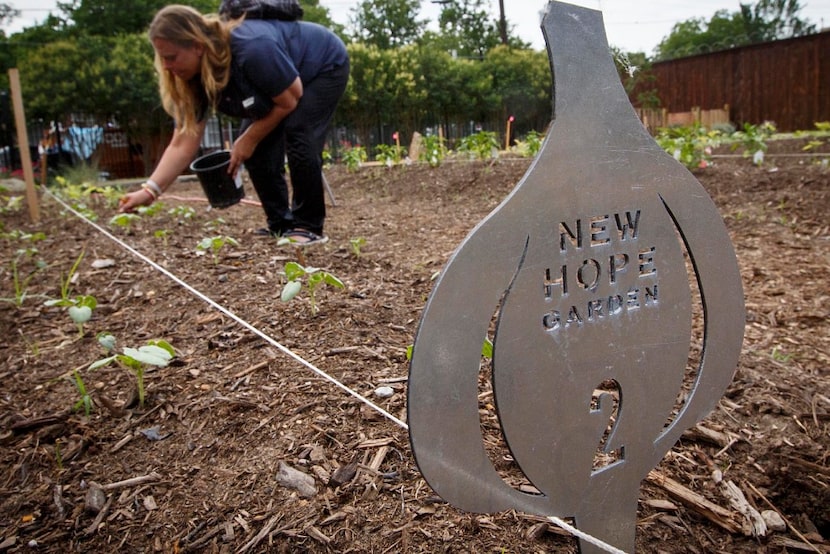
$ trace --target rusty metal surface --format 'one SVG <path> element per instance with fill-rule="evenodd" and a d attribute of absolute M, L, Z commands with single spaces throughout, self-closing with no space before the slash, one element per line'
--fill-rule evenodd
<path fill-rule="evenodd" d="M 743 336 L 744 315 L 741 283 L 733 248 L 715 205 L 695 178 L 656 144 L 641 125 L 629 103 L 611 60 L 600 12 L 551 1 L 543 25 L 554 74 L 554 122 L 537 159 L 508 198 L 472 231 L 448 262 L 425 307 L 415 342 L 409 376 L 408 417 L 412 447 L 420 470 L 435 492 L 460 509 L 479 513 L 515 509 L 535 514 L 574 518 L 578 528 L 626 551 L 633 551 L 639 483 L 683 433 L 711 411 L 732 379 Z M 478 394 L 482 345 L 495 314 L 493 389 L 504 439 L 523 474 L 541 494 L 527 494 L 508 485 L 496 471 L 481 439 Z M 693 303 L 701 304 L 705 322 L 703 354 L 685 403 L 673 414 L 689 356 Z M 599 443 L 615 457 L 604 467 L 594 467 Z M 691 259 L 693 275 L 688 272 L 683 252 Z M 581 542 L 583 553 L 597 548 Z"/>

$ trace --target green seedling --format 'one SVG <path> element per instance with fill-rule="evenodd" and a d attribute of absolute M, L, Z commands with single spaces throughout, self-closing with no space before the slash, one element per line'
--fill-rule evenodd
<path fill-rule="evenodd" d="M 175 354 L 173 347 L 164 340 L 150 340 L 148 344 L 137 348 L 124 347 L 121 354 L 116 354 L 97 361 L 90 365 L 88 369 L 93 370 L 115 363 L 131 371 L 136 376 L 137 387 L 139 398 L 139 404 L 143 409 L 145 397 L 144 376 L 147 366 L 166 367 Z M 99 335 L 99 344 L 101 339 Z"/>
<path fill-rule="evenodd" d="M 219 260 L 218 255 L 220 251 L 224 248 L 227 243 L 233 246 L 238 246 L 240 243 L 231 237 L 225 236 L 216 236 L 214 237 L 202 239 L 196 247 L 197 251 L 204 252 L 210 251 L 211 252 L 214 265 L 217 265 Z"/>
<path fill-rule="evenodd" d="M 188 206 L 177 206 L 168 210 L 168 214 L 172 215 L 178 219 L 182 219 L 186 221 L 191 219 L 195 216 L 196 212 L 192 207 Z"/>
<path fill-rule="evenodd" d="M 376 160 L 382 163 L 388 167 L 392 167 L 394 165 L 400 164 L 404 157 L 404 150 L 402 146 L 392 145 L 380 144 L 376 146 Z"/>
<path fill-rule="evenodd" d="M 364 162 L 368 161 L 368 155 L 366 149 L 361 146 L 355 146 L 345 150 L 342 155 L 342 159 L 346 167 L 348 172 L 356 172 Z"/>
<path fill-rule="evenodd" d="M 49 307 L 67 307 L 69 315 L 78 328 L 80 337 L 84 331 L 84 324 L 90 320 L 92 315 L 92 311 L 97 307 L 97 301 L 95 297 L 87 295 L 76 296 L 75 298 L 70 298 L 73 282 L 78 269 L 85 255 L 85 251 L 82 251 L 71 267 L 66 276 L 61 278 L 60 293 L 60 298 L 47 301 L 43 304 Z"/>
<path fill-rule="evenodd" d="M 74 304 L 68 307 L 68 312 L 70 317 L 76 325 L 79 332 L 79 336 L 83 336 L 84 332 L 84 324 L 90 320 L 92 315 L 93 310 L 97 307 L 97 301 L 95 297 L 87 295 L 77 297 L 73 300 Z"/>
<path fill-rule="evenodd" d="M 154 237 L 158 239 L 162 240 L 163 246 L 167 248 L 168 242 L 168 238 L 170 234 L 170 231 L 165 229 L 159 229 L 154 232 Z"/>
<path fill-rule="evenodd" d="M 302 280 L 306 279 L 311 307 L 311 313 L 314 317 L 318 311 L 316 303 L 316 291 L 319 286 L 326 284 L 342 289 L 346 287 L 341 280 L 332 274 L 317 268 L 309 267 L 307 268 L 295 262 L 287 262 L 285 266 L 285 275 L 288 281 L 283 289 L 281 296 L 282 302 L 289 302 L 299 294 L 302 289 Z"/>
<path fill-rule="evenodd" d="M 26 259 L 34 257 L 38 251 L 35 247 L 30 247 L 25 249 L 19 249 L 10 263 L 14 293 L 14 298 L 0 298 L 0 301 L 11 303 L 18 307 L 22 305 L 25 299 L 30 296 L 28 293 L 28 284 L 37 272 L 45 268 L 47 264 L 41 260 L 36 261 L 34 269 L 24 276 L 21 275 L 21 262 Z"/>
<path fill-rule="evenodd" d="M 782 364 L 786 364 L 792 359 L 792 355 L 784 353 L 778 346 L 775 346 L 771 353 L 771 357 L 774 361 Z"/>
<path fill-rule="evenodd" d="M 494 132 L 482 131 L 477 132 L 477 133 L 464 137 L 459 144 L 458 151 L 467 153 L 472 157 L 482 160 L 493 159 L 497 159 L 500 145 Z"/>
<path fill-rule="evenodd" d="M 536 131 L 530 131 L 524 138 L 524 140 L 516 140 L 516 150 L 522 157 L 526 157 L 528 158 L 536 156 L 541 148 L 543 137 L 541 134 Z"/>
<path fill-rule="evenodd" d="M 227 222 L 222 218 L 216 218 L 216 219 L 206 222 L 204 225 L 206 229 L 213 230 L 221 228 Z"/>
<path fill-rule="evenodd" d="M 432 167 L 437 167 L 441 164 L 448 154 L 448 150 L 445 145 L 443 137 L 435 135 L 427 135 L 422 138 L 422 149 L 419 155 L 420 161 L 425 161 Z"/>
<path fill-rule="evenodd" d="M 161 202 L 155 202 L 148 206 L 141 206 L 136 209 L 137 214 L 150 217 L 156 215 L 162 211 L 165 205 Z"/>
<path fill-rule="evenodd" d="M 31 233 L 25 232 L 16 229 L 2 234 L 0 238 L 24 241 L 35 243 L 46 238 L 45 233 L 41 232 Z"/>
<path fill-rule="evenodd" d="M 114 351 L 116 344 L 116 339 L 111 333 L 107 332 L 101 332 L 96 335 L 96 339 L 101 346 L 108 352 Z"/>
<path fill-rule="evenodd" d="M 113 216 L 108 223 L 112 226 L 119 227 L 125 231 L 125 233 L 130 234 L 133 223 L 134 223 L 140 219 L 139 215 L 132 213 L 124 213 Z"/>
<path fill-rule="evenodd" d="M 73 371 L 72 381 L 80 396 L 79 400 L 74 405 L 72 410 L 77 411 L 82 407 L 84 408 L 84 412 L 87 417 L 89 416 L 92 408 L 92 400 L 87 390 L 84 382 L 78 370 Z"/>
<path fill-rule="evenodd" d="M 23 196 L 11 196 L 2 198 L 2 204 L 0 204 L 0 214 L 6 214 L 19 212 L 22 207 L 23 203 Z"/>
<path fill-rule="evenodd" d="M 358 259 L 361 255 L 361 249 L 366 243 L 366 239 L 362 237 L 358 237 L 350 239 L 350 245 L 353 255 Z"/>
<path fill-rule="evenodd" d="M 62 278 L 61 283 L 61 294 L 60 299 L 64 301 L 68 300 L 71 290 L 71 286 L 78 268 L 85 254 L 85 250 L 82 250 L 78 257 L 73 264 L 65 278 Z"/>
<path fill-rule="evenodd" d="M 706 168 L 711 164 L 713 149 L 720 144 L 722 132 L 716 130 L 708 131 L 699 124 L 687 127 L 673 127 L 660 129 L 655 137 L 656 142 L 668 153 L 685 166 L 690 169 Z"/>
<path fill-rule="evenodd" d="M 760 125 L 754 125 L 749 123 L 745 123 L 742 130 L 734 133 L 730 138 L 737 141 L 732 147 L 733 151 L 742 146 L 744 149 L 744 157 L 752 157 L 754 165 L 762 165 L 764 160 L 765 153 L 768 149 L 767 140 L 775 133 L 776 129 L 774 124 L 770 122 L 766 122 Z"/>

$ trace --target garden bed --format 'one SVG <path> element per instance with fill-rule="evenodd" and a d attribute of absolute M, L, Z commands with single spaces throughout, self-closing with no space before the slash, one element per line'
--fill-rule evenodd
<path fill-rule="evenodd" d="M 505 158 L 495 162 L 446 163 L 436 169 L 425 166 L 369 167 L 351 174 L 338 166 L 326 172 L 337 205 L 329 204 L 328 244 L 307 249 L 303 264 L 321 268 L 342 280 L 346 288 L 322 287 L 315 296 L 319 312 L 313 316 L 306 292 L 287 304 L 280 300 L 285 262 L 298 260 L 294 250 L 252 233 L 264 224 L 260 207 L 248 202 L 226 210 L 209 210 L 195 181 L 181 183 L 163 199 L 164 209 L 125 228 L 107 225 L 114 212 L 102 197 L 85 199 L 103 229 L 159 265 L 152 266 L 43 195 L 39 224 L 30 224 L 25 209 L 2 215 L 0 334 L 0 377 L 5 384 L 0 400 L 0 551 L 83 552 L 577 552 L 575 539 L 539 518 L 512 512 L 489 515 L 466 514 L 442 502 L 422 479 L 413 460 L 405 430 L 285 352 L 289 351 L 400 419 L 405 417 L 407 353 L 436 273 L 468 232 L 508 194 L 530 165 L 529 159 Z M 699 428 L 688 432 L 641 487 L 636 544 L 641 552 L 774 552 L 810 550 L 830 553 L 830 352 L 828 348 L 830 292 L 830 171 L 801 158 L 775 159 L 772 145 L 766 164 L 757 168 L 744 159 L 724 158 L 695 174 L 721 209 L 737 251 L 746 294 L 747 322 L 743 352 L 733 382 L 717 409 Z M 727 521 L 743 521 L 712 476 L 718 468 L 758 510 L 777 510 L 789 525 L 762 538 L 750 537 L 699 511 L 699 503 L 673 495 L 658 477 L 667 477 L 726 511 Z M 135 403 L 135 374 L 114 364 L 90 371 L 88 365 L 108 355 L 95 338 L 100 332 L 112 333 L 120 347 L 138 347 L 158 338 L 169 342 L 178 354 L 168 366 L 145 371 L 146 404 Z M 84 255 L 71 284 L 72 295 L 93 295 L 98 303 L 81 333 L 63 308 L 44 306 L 44 297 L 60 298 L 61 286 L 82 251 Z M 18 258 L 21 276 L 34 268 L 35 259 L 48 263 L 25 284 L 28 297 L 16 306 L 12 275 L 16 253 L 30 244 L 39 250 L 32 258 Z M 316 492 L 305 495 L 277 480 L 281 463 L 308 474 Z M 195 248 L 203 238 L 218 236 L 234 237 L 214 257 Z M 94 405 L 86 417 L 73 376 L 77 369 Z M 378 399 L 373 392 L 382 385 L 393 389 L 392 397 Z M 33 245 L 14 231 L 46 235 Z"/>

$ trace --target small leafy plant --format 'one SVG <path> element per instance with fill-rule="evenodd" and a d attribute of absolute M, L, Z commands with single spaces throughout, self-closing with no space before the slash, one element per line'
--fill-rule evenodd
<path fill-rule="evenodd" d="M 368 155 L 365 147 L 359 146 L 355 146 L 350 148 L 345 149 L 342 155 L 343 162 L 346 166 L 348 172 L 355 172 L 364 163 L 368 160 Z"/>
<path fill-rule="evenodd" d="M 465 137 L 460 142 L 457 151 L 467 153 L 472 157 L 480 160 L 497 159 L 500 146 L 495 132 L 480 131 L 476 133 Z"/>
<path fill-rule="evenodd" d="M 154 237 L 161 240 L 164 247 L 168 246 L 168 238 L 170 234 L 170 231 L 166 229 L 159 229 L 154 231 Z"/>
<path fill-rule="evenodd" d="M 664 150 L 689 169 L 704 168 L 711 164 L 713 150 L 720 142 L 721 135 L 720 131 L 708 131 L 699 124 L 686 127 L 673 127 L 660 129 L 655 140 Z"/>
<path fill-rule="evenodd" d="M 140 219 L 140 216 L 134 213 L 123 213 L 113 216 L 108 223 L 112 226 L 118 227 L 124 230 L 129 235 L 131 232 L 132 225 Z"/>
<path fill-rule="evenodd" d="M 448 150 L 442 137 L 435 135 L 428 135 L 422 137 L 422 149 L 419 155 L 420 160 L 428 163 L 432 167 L 437 167 L 441 164 L 448 154 Z"/>
<path fill-rule="evenodd" d="M 178 219 L 181 219 L 186 221 L 191 219 L 195 216 L 196 212 L 192 207 L 188 206 L 177 206 L 168 210 L 168 214 L 169 214 Z"/>
<path fill-rule="evenodd" d="M 92 311 L 97 307 L 97 301 L 94 296 L 86 295 L 77 296 L 74 298 L 70 298 L 74 278 L 86 252 L 82 251 L 71 267 L 66 276 L 61 278 L 60 291 L 60 298 L 46 301 L 44 305 L 51 307 L 64 307 L 68 308 L 68 314 L 78 328 L 79 336 L 82 336 L 84 332 L 84 324 L 90 320 L 92 315 Z"/>
<path fill-rule="evenodd" d="M 402 146 L 394 145 L 378 144 L 376 147 L 376 161 L 378 161 L 389 167 L 400 164 L 404 157 L 404 150 Z"/>
<path fill-rule="evenodd" d="M 158 214 L 163 210 L 164 206 L 163 202 L 155 202 L 148 206 L 141 206 L 136 209 L 137 214 L 141 216 L 146 216 L 150 217 L 154 216 Z"/>
<path fill-rule="evenodd" d="M 84 381 L 76 368 L 73 372 L 71 380 L 78 392 L 80 397 L 78 401 L 74 405 L 72 410 L 77 411 L 82 407 L 84 408 L 84 412 L 87 417 L 89 416 L 92 408 L 92 400 L 87 390 Z"/>
<path fill-rule="evenodd" d="M 541 148 L 543 137 L 541 134 L 536 131 L 530 131 L 524 138 L 524 140 L 516 140 L 516 149 L 521 156 L 529 158 L 536 156 Z"/>
<path fill-rule="evenodd" d="M 86 295 L 75 297 L 72 305 L 68 307 L 68 312 L 70 317 L 78 328 L 79 336 L 83 336 L 84 332 L 84 324 L 90 320 L 92 315 L 93 310 L 97 307 L 97 301 L 94 296 Z"/>
<path fill-rule="evenodd" d="M 225 236 L 217 236 L 213 237 L 207 237 L 202 239 L 197 246 L 197 251 L 205 252 L 209 251 L 211 252 L 214 265 L 217 265 L 219 260 L 218 255 L 221 250 L 228 244 L 235 246 L 239 245 L 238 241 L 237 241 L 231 237 Z"/>
<path fill-rule="evenodd" d="M 319 286 L 326 284 L 342 289 L 346 287 L 342 281 L 334 275 L 320 269 L 311 267 L 304 267 L 296 262 L 287 262 L 284 271 L 287 281 L 281 295 L 282 302 L 289 302 L 299 294 L 303 287 L 302 280 L 305 279 L 309 293 L 309 297 L 311 305 L 311 313 L 314 317 L 318 311 L 316 303 L 316 291 Z"/>
<path fill-rule="evenodd" d="M 146 345 L 136 348 L 123 347 L 121 354 L 116 354 L 97 361 L 90 365 L 88 369 L 93 370 L 115 363 L 127 369 L 135 375 L 139 399 L 139 406 L 143 408 L 145 399 L 144 374 L 148 366 L 165 367 L 175 355 L 175 351 L 169 343 L 163 340 L 151 340 Z M 101 336 L 98 341 L 101 342 Z"/>
<path fill-rule="evenodd" d="M 28 284 L 37 272 L 45 268 L 47 264 L 41 260 L 37 260 L 33 269 L 24 275 L 21 275 L 21 267 L 22 263 L 25 259 L 32 258 L 38 253 L 37 249 L 32 247 L 17 250 L 15 257 L 10 262 L 14 292 L 14 298 L 0 298 L 0 301 L 12 303 L 19 308 L 28 296 Z"/>
<path fill-rule="evenodd" d="M 353 255 L 358 259 L 361 255 L 361 249 L 366 243 L 366 239 L 363 237 L 356 237 L 349 240 L 351 250 Z"/>
<path fill-rule="evenodd" d="M 770 122 L 766 122 L 760 125 L 754 125 L 749 123 L 745 123 L 742 130 L 735 133 L 729 138 L 738 141 L 731 146 L 733 151 L 740 147 L 744 147 L 744 157 L 752 157 L 754 165 L 762 165 L 768 147 L 767 142 L 770 137 L 775 133 L 776 129 L 775 125 Z"/>

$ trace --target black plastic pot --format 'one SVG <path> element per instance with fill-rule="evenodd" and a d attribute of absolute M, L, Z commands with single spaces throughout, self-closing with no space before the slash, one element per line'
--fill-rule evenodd
<path fill-rule="evenodd" d="M 238 203 L 245 195 L 240 176 L 235 179 L 227 173 L 230 159 L 230 151 L 223 150 L 211 153 L 198 158 L 191 163 L 190 168 L 197 176 L 207 198 L 211 206 L 215 208 L 226 208 Z"/>

